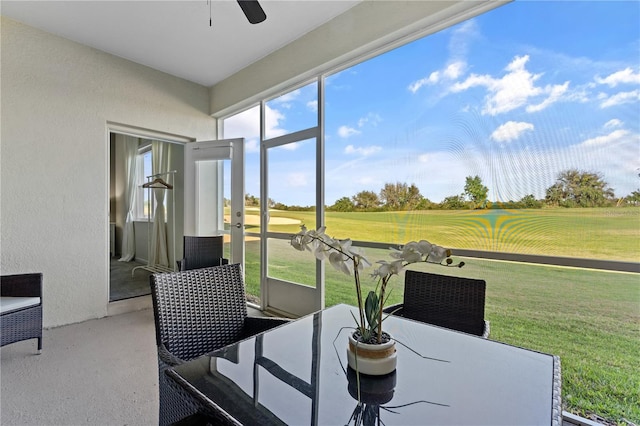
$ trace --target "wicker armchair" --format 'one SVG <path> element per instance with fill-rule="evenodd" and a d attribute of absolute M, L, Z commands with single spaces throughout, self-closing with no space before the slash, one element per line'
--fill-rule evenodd
<path fill-rule="evenodd" d="M 454 277 L 416 271 L 406 270 L 405 276 L 404 303 L 390 306 L 385 308 L 385 312 L 415 320 L 451 329 L 488 338 L 490 329 L 489 324 L 484 318 L 486 282 L 482 280 Z"/>
<path fill-rule="evenodd" d="M 42 273 L 7 275 L 0 277 L 0 294 L 2 301 L 2 312 L 0 316 L 0 346 L 28 339 L 36 338 L 38 353 L 42 348 L 42 281 L 43 277 Z"/>
<path fill-rule="evenodd" d="M 158 349 L 160 410 L 159 415 L 160 424 L 173 424 L 198 413 L 202 405 L 193 399 L 164 373 L 167 369 L 227 345 L 290 321 L 285 319 L 248 317 L 244 284 L 239 263 L 180 272 L 156 274 L 151 275 L 150 281 L 156 331 L 156 340 Z"/>
<path fill-rule="evenodd" d="M 228 259 L 223 258 L 223 236 L 210 236 L 206 237 L 192 236 L 183 236 L 184 253 L 183 260 L 178 261 L 178 269 L 182 271 L 228 264 Z"/>

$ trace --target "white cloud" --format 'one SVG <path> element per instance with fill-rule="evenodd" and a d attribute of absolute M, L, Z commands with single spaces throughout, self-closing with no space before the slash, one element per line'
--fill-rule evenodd
<path fill-rule="evenodd" d="M 358 127 L 362 128 L 363 127 L 367 124 L 368 124 L 373 127 L 377 127 L 378 123 L 379 123 L 383 120 L 382 119 L 379 114 L 375 113 L 370 113 L 366 115 L 368 116 L 363 117 L 358 120 Z"/>
<path fill-rule="evenodd" d="M 505 69 L 507 72 L 502 78 L 497 79 L 487 75 L 482 76 L 473 74 L 463 82 L 454 84 L 450 89 L 454 92 L 459 92 L 477 86 L 484 86 L 489 92 L 485 99 L 486 101 L 482 111 L 483 114 L 495 115 L 513 110 L 526 104 L 530 98 L 543 94 L 543 90 L 534 84 L 541 76 L 541 74 L 533 74 L 526 70 L 525 66 L 529 59 L 529 55 L 524 56 L 516 56 L 513 60 Z"/>
<path fill-rule="evenodd" d="M 623 70 L 615 72 L 604 78 L 597 76 L 594 78 L 597 83 L 607 85 L 610 87 L 615 87 L 619 84 L 640 84 L 640 72 L 635 72 L 629 67 Z"/>
<path fill-rule="evenodd" d="M 354 135 L 356 135 L 362 133 L 358 130 L 348 126 L 344 125 L 339 127 L 338 131 L 338 135 L 343 138 L 348 138 Z"/>
<path fill-rule="evenodd" d="M 600 106 L 602 108 L 606 108 L 622 104 L 635 102 L 640 101 L 640 90 L 635 90 L 630 92 L 621 92 L 611 96 L 607 97 L 607 95 L 601 94 L 597 97 L 602 100 Z"/>
<path fill-rule="evenodd" d="M 425 85 L 429 85 L 436 84 L 440 79 L 440 71 L 434 71 L 427 77 L 418 80 L 411 83 L 407 88 L 414 94 L 422 87 Z"/>
<path fill-rule="evenodd" d="M 292 143 L 289 143 L 285 145 L 281 145 L 280 148 L 284 150 L 290 151 L 294 151 L 297 150 L 302 142 L 296 142 Z"/>
<path fill-rule="evenodd" d="M 422 154 L 418 156 L 418 161 L 422 163 L 426 163 L 430 161 L 431 159 L 431 154 Z"/>
<path fill-rule="evenodd" d="M 286 182 L 287 186 L 292 187 L 304 187 L 308 186 L 308 182 L 309 182 L 305 173 L 289 173 L 286 177 Z"/>
<path fill-rule="evenodd" d="M 226 138 L 245 137 L 246 139 L 259 137 L 259 107 L 255 107 L 235 115 L 224 121 L 224 134 Z"/>
<path fill-rule="evenodd" d="M 450 80 L 454 80 L 460 77 L 465 71 L 467 66 L 465 62 L 461 61 L 457 61 L 448 65 L 443 72 L 443 75 Z"/>
<path fill-rule="evenodd" d="M 260 133 L 259 122 L 260 124 L 259 109 L 259 105 L 233 116 L 224 122 L 224 137 L 228 138 L 243 137 L 247 140 L 252 139 L 259 139 Z M 266 119 L 266 134 L 267 138 L 277 137 L 288 132 L 281 127 L 281 122 L 285 120 L 285 115 L 278 110 L 267 106 L 265 111 Z"/>
<path fill-rule="evenodd" d="M 476 86 L 484 86 L 488 88 L 496 85 L 496 80 L 490 76 L 486 75 L 481 76 L 476 74 L 471 74 L 467 79 L 462 82 L 457 82 L 451 86 L 450 90 L 453 92 L 460 92 Z"/>
<path fill-rule="evenodd" d="M 352 145 L 347 145 L 344 150 L 345 154 L 356 154 L 364 156 L 368 156 L 376 153 L 381 151 L 383 147 L 372 145 L 374 146 L 362 147 L 355 147 Z"/>
<path fill-rule="evenodd" d="M 500 126 L 491 134 L 490 138 L 498 142 L 510 142 L 513 140 L 518 139 L 525 131 L 534 131 L 534 125 L 526 122 L 522 122 L 508 121 L 508 122 Z"/>
<path fill-rule="evenodd" d="M 308 101 L 306 105 L 309 110 L 316 112 L 318 109 L 318 104 L 317 100 L 312 100 L 314 101 Z"/>
<path fill-rule="evenodd" d="M 467 90 L 474 87 L 485 87 L 488 93 L 485 97 L 485 103 L 482 109 L 483 114 L 495 115 L 508 112 L 524 106 L 527 112 L 538 112 L 559 101 L 566 99 L 574 99 L 574 95 L 569 93 L 569 81 L 559 84 L 540 87 L 535 84 L 544 74 L 533 74 L 526 69 L 526 65 L 530 58 L 529 55 L 515 57 L 505 68 L 506 73 L 501 78 L 496 78 L 490 75 L 482 75 L 472 74 L 465 80 L 452 85 L 450 90 L 455 93 Z M 542 100 L 535 104 L 529 104 L 533 101 L 544 96 Z"/>
<path fill-rule="evenodd" d="M 617 119 L 612 119 L 605 123 L 603 127 L 605 128 L 620 127 L 624 124 L 623 123 L 621 120 Z"/>
<path fill-rule="evenodd" d="M 257 139 L 249 139 L 245 140 L 245 152 L 248 153 L 258 153 L 260 152 L 260 148 Z"/>
<path fill-rule="evenodd" d="M 527 106 L 526 111 L 529 112 L 535 112 L 540 111 L 559 100 L 564 96 L 567 91 L 569 86 L 569 82 L 568 81 L 561 85 L 546 86 L 543 93 L 548 93 L 549 96 L 540 103 L 536 105 L 531 105 Z"/>
<path fill-rule="evenodd" d="M 600 136 L 585 140 L 579 145 L 586 146 L 600 146 L 613 144 L 618 142 L 630 134 L 628 130 L 623 129 L 619 129 L 614 131 L 607 135 Z"/>
<path fill-rule="evenodd" d="M 467 66 L 466 62 L 459 60 L 451 63 L 442 70 L 433 71 L 429 76 L 416 81 L 409 85 L 408 89 L 414 94 L 421 88 L 426 85 L 434 85 L 443 81 L 451 81 L 460 77 L 466 70 Z"/>
<path fill-rule="evenodd" d="M 439 83 L 449 83 L 461 77 L 467 71 L 467 63 L 466 59 L 472 39 L 479 35 L 478 26 L 476 20 L 471 19 L 455 27 L 451 32 L 448 48 L 449 52 L 449 58 L 446 65 L 442 69 L 433 71 L 427 76 L 411 83 L 407 88 L 414 94 L 425 85 L 435 85 Z"/>
<path fill-rule="evenodd" d="M 287 103 L 292 101 L 298 98 L 301 93 L 301 89 L 297 89 L 297 90 L 292 91 L 285 94 L 277 98 L 273 99 L 273 102 L 278 103 Z"/>
<path fill-rule="evenodd" d="M 280 127 L 280 122 L 285 120 L 285 115 L 277 109 L 273 109 L 266 105 L 265 114 L 265 122 L 266 126 L 265 135 L 266 139 L 275 137 L 280 136 L 287 133 L 287 131 Z M 256 121 L 259 127 L 259 117 Z M 259 135 L 259 129 L 258 132 Z"/>
<path fill-rule="evenodd" d="M 470 45 L 470 42 L 480 34 L 480 33 L 476 19 L 471 19 L 455 27 L 450 38 L 448 48 L 452 57 L 459 59 L 466 57 L 468 53 Z"/>

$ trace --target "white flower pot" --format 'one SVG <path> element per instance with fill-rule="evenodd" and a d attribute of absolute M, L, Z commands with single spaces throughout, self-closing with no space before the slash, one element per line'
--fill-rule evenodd
<path fill-rule="evenodd" d="M 389 342 L 378 344 L 370 344 L 358 342 L 349 334 L 349 342 L 347 350 L 347 355 L 348 365 L 354 370 L 362 374 L 373 375 L 385 375 L 395 371 L 397 362 L 397 355 L 395 345 L 395 340 L 391 339 Z"/>

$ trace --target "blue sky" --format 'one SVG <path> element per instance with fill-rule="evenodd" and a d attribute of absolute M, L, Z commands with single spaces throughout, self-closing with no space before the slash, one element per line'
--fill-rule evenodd
<path fill-rule="evenodd" d="M 517 1 L 330 76 L 326 82 L 325 132 L 326 150 L 326 205 L 364 190 L 379 192 L 386 182 L 416 183 L 422 195 L 435 202 L 464 191 L 465 176 L 480 176 L 489 190 L 489 200 L 518 200 L 529 193 L 542 199 L 546 188 L 552 185 L 561 171 L 571 168 L 600 173 L 620 197 L 640 188 L 640 2 Z M 314 204 L 314 144 L 310 141 L 272 150 L 270 161 L 270 198 L 286 204 L 309 205 Z M 314 126 L 317 106 L 314 84 L 267 103 L 267 134 L 271 137 Z M 256 108 L 225 122 L 225 137 L 244 136 L 247 140 L 247 193 L 259 195 L 258 117 Z"/>

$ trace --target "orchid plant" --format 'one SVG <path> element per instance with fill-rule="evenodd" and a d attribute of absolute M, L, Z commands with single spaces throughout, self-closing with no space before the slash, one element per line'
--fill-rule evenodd
<path fill-rule="evenodd" d="M 447 249 L 424 240 L 418 242 L 412 241 L 398 248 L 390 248 L 392 261 L 382 260 L 377 261 L 378 266 L 371 276 L 377 281 L 376 289 L 369 291 L 363 303 L 360 275 L 365 266 L 372 266 L 361 250 L 353 246 L 351 239 L 339 240 L 326 235 L 326 227 L 321 227 L 316 230 L 309 230 L 302 224 L 301 231 L 291 237 L 291 246 L 300 251 L 312 251 L 318 260 L 327 259 L 332 266 L 337 270 L 354 277 L 359 313 L 359 318 L 354 318 L 357 324 L 356 331 L 361 342 L 370 343 L 383 343 L 382 323 L 383 319 L 383 309 L 388 297 L 386 290 L 390 279 L 393 275 L 397 275 L 409 264 L 421 262 L 431 263 L 449 267 L 464 267 L 464 262 L 455 263 L 451 257 L 451 250 Z"/>

